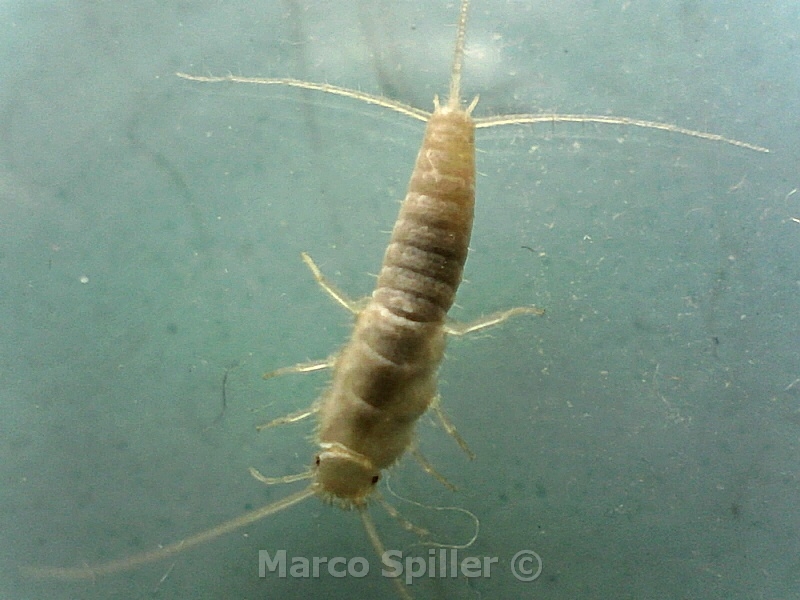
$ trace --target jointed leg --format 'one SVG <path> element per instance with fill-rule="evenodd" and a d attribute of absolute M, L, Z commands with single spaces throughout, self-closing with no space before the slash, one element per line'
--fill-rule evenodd
<path fill-rule="evenodd" d="M 335 357 L 329 357 L 325 359 L 316 361 L 311 361 L 277 369 L 262 375 L 263 379 L 268 379 L 282 375 L 297 373 L 306 373 L 313 372 L 332 367 L 335 361 Z M 318 411 L 318 406 L 315 404 L 310 407 L 303 409 L 275 419 L 267 423 L 257 426 L 257 431 L 281 425 L 295 423 L 300 421 L 314 414 Z"/>
<path fill-rule="evenodd" d="M 424 504 L 401 496 L 392 490 L 387 476 L 386 482 L 387 488 L 392 495 L 402 501 L 421 508 L 437 511 L 450 511 L 463 513 L 471 518 L 475 526 L 474 532 L 472 536 L 466 543 L 460 544 L 448 544 L 421 539 L 418 545 L 443 548 L 462 549 L 469 548 L 477 539 L 480 527 L 480 522 L 476 515 L 470 511 L 461 507 L 451 506 L 433 506 Z M 376 494 L 376 498 L 384 507 L 390 515 L 400 519 L 402 524 L 407 530 L 412 531 L 418 530 L 422 532 L 420 538 L 429 534 L 426 530 L 418 528 L 404 519 L 395 508 L 387 503 L 380 494 Z M 403 524 L 404 520 L 413 529 L 409 529 L 406 525 Z"/>
<path fill-rule="evenodd" d="M 463 323 L 452 321 L 448 321 L 445 325 L 444 329 L 447 334 L 460 336 L 497 325 L 512 317 L 525 314 L 542 315 L 545 311 L 534 306 L 522 306 L 499 312 L 483 317 L 471 322 Z"/>
<path fill-rule="evenodd" d="M 359 511 L 365 530 L 374 549 L 379 558 L 383 561 L 386 551 L 371 517 L 366 506 L 359 507 Z M 399 575 L 391 578 L 396 589 L 403 600 L 413 600 L 413 598 L 407 589 Z"/>
<path fill-rule="evenodd" d="M 431 408 L 434 412 L 443 428 L 458 444 L 471 461 L 475 459 L 475 455 L 471 450 L 466 442 L 458 432 L 454 424 L 449 419 L 441 407 L 440 398 L 438 395 L 431 404 Z"/>
<path fill-rule="evenodd" d="M 417 448 L 412 448 L 411 454 L 425 472 L 433 477 L 443 485 L 452 491 L 456 491 L 457 487 L 448 480 L 435 469 L 432 465 L 422 454 Z"/>
<path fill-rule="evenodd" d="M 375 499 L 392 518 L 396 519 L 403 529 L 416 535 L 421 538 L 424 538 L 430 535 L 429 531 L 412 523 L 407 519 L 393 506 L 378 492 L 373 494 L 374 501 Z M 393 491 L 389 488 L 390 492 L 395 495 Z"/>
<path fill-rule="evenodd" d="M 364 300 L 354 301 L 348 297 L 325 278 L 320 270 L 307 253 L 303 252 L 301 255 L 304 262 L 312 272 L 316 281 L 323 289 L 330 296 L 338 303 L 349 311 L 354 314 L 358 314 L 363 307 Z"/>
<path fill-rule="evenodd" d="M 269 485 L 285 483 L 291 483 L 299 481 L 313 478 L 313 471 L 308 470 L 298 474 L 290 475 L 279 477 L 266 477 L 253 467 L 249 467 L 249 472 L 254 478 L 263 483 Z"/>
<path fill-rule="evenodd" d="M 336 301 L 351 312 L 357 314 L 360 309 L 360 303 L 351 300 L 327 281 L 309 255 L 303 252 L 302 259 L 310 269 L 319 285 Z M 315 372 L 321 370 L 334 367 L 335 361 L 335 356 L 331 356 L 324 359 L 305 362 L 277 369 L 263 374 L 263 380 L 288 374 Z M 319 407 L 315 405 L 273 420 L 257 427 L 257 431 L 280 425 L 298 422 L 316 413 Z"/>
<path fill-rule="evenodd" d="M 260 432 L 264 429 L 286 424 L 290 424 L 298 422 L 314 414 L 318 411 L 319 407 L 315 404 L 310 407 L 303 409 L 275 419 L 267 423 L 257 426 L 256 430 Z"/>
<path fill-rule="evenodd" d="M 263 378 L 268 379 L 282 375 L 297 373 L 306 373 L 313 372 L 332 367 L 335 361 L 335 357 L 329 357 L 323 360 L 312 361 L 281 368 L 264 374 Z M 315 404 L 310 407 L 303 409 L 275 419 L 267 423 L 257 426 L 257 431 L 281 425 L 295 423 L 300 421 L 316 413 L 319 407 Z"/>
<path fill-rule="evenodd" d="M 287 374 L 315 372 L 316 371 L 332 367 L 335 361 L 334 357 L 328 357 L 325 359 L 300 363 L 287 367 L 283 367 L 263 374 L 261 378 L 268 379 Z"/>

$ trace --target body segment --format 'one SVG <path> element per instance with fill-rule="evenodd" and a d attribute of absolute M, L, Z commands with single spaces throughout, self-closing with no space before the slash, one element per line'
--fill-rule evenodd
<path fill-rule="evenodd" d="M 322 451 L 317 459 L 317 479 L 323 490 L 344 501 L 361 504 L 382 470 L 392 465 L 410 447 L 415 421 L 426 411 L 436 395 L 436 377 L 445 347 L 444 322 L 461 280 L 471 234 L 474 208 L 474 126 L 468 111 L 448 106 L 437 108 L 429 122 L 392 235 L 383 260 L 376 287 L 366 307 L 357 314 L 353 335 L 334 362 L 332 383 L 320 402 L 318 438 Z M 345 473 L 350 481 L 342 482 Z"/>

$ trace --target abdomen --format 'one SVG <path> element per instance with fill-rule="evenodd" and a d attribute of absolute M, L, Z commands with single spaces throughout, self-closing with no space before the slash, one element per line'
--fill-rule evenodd
<path fill-rule="evenodd" d="M 359 313 L 352 337 L 337 358 L 331 387 L 323 398 L 318 436 L 321 443 L 338 442 L 368 458 L 378 470 L 389 466 L 408 448 L 415 420 L 428 408 L 436 393 L 436 375 L 444 350 L 444 319 L 454 300 L 468 252 L 474 208 L 474 126 L 467 112 L 446 107 L 436 111 L 429 121 L 412 176 L 386 251 L 376 287 L 368 306 Z"/>

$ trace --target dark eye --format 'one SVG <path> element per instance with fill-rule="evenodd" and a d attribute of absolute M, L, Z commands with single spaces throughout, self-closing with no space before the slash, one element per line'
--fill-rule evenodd
<path fill-rule="evenodd" d="M 378 483 L 377 482 L 379 481 L 380 477 L 379 475 L 374 475 L 372 478 L 371 482 L 373 485 Z"/>
<path fill-rule="evenodd" d="M 320 460 L 320 456 L 316 454 L 315 461 L 316 466 L 319 466 L 321 461 Z"/>

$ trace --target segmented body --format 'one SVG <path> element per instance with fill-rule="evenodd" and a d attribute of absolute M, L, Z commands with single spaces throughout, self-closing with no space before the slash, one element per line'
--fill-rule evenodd
<path fill-rule="evenodd" d="M 316 413 L 318 418 L 317 441 L 319 445 L 313 470 L 296 475 L 269 479 L 251 468 L 253 474 L 266 484 L 311 479 L 311 485 L 272 503 L 179 541 L 150 551 L 96 565 L 73 567 L 22 567 L 22 571 L 30 576 L 63 579 L 92 579 L 174 555 L 286 509 L 316 494 L 358 509 L 370 540 L 380 557 L 385 552 L 366 505 L 383 470 L 395 463 L 413 444 L 413 429 L 418 419 L 436 399 L 436 375 L 443 356 L 446 334 L 463 334 L 496 325 L 515 315 L 543 313 L 531 306 L 508 309 L 467 324 L 445 324 L 446 314 L 453 304 L 467 255 L 473 220 L 475 172 L 474 128 L 513 124 L 552 122 L 610 123 L 662 130 L 764 152 L 766 148 L 717 135 L 650 121 L 602 115 L 529 114 L 472 119 L 471 114 L 477 100 L 462 109 L 460 99 L 460 83 L 468 0 L 462 0 L 447 104 L 440 106 L 437 98 L 432 113 L 350 89 L 283 78 L 212 77 L 178 74 L 188 80 L 207 82 L 233 82 L 289 86 L 335 94 L 378 105 L 427 122 L 427 128 L 373 293 L 364 309 L 346 300 L 328 283 L 308 256 L 303 257 L 322 287 L 341 304 L 356 314 L 356 323 L 350 340 L 335 358 L 296 365 L 271 372 L 264 377 L 313 371 L 329 367 L 333 369 L 332 383 L 315 406 L 273 421 L 260 428 L 295 422 Z M 466 449 L 465 443 L 437 407 L 437 413 L 446 430 Z M 401 597 L 412 598 L 399 578 L 392 579 Z"/>
<path fill-rule="evenodd" d="M 442 108 L 438 106 L 429 121 L 404 200 L 392 232 L 374 292 L 366 307 L 358 313 L 351 339 L 335 360 L 332 384 L 321 400 L 318 435 L 321 451 L 318 456 L 316 478 L 323 491 L 339 499 L 360 504 L 377 481 L 381 470 L 393 464 L 411 445 L 414 424 L 436 397 L 436 374 L 443 356 L 445 342 L 444 319 L 453 303 L 468 252 L 474 212 L 474 124 L 468 112 L 450 102 Z"/>

